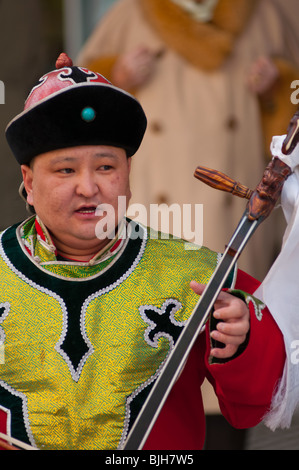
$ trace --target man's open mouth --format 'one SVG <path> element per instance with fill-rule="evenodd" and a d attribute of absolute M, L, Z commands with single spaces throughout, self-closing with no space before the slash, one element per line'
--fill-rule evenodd
<path fill-rule="evenodd" d="M 83 214 L 85 214 L 90 215 L 95 214 L 97 206 L 86 206 L 86 207 L 82 207 L 76 210 L 76 213 Z"/>

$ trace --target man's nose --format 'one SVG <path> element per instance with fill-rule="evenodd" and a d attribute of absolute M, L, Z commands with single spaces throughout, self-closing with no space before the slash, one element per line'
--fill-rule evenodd
<path fill-rule="evenodd" d="M 78 195 L 88 198 L 92 197 L 93 196 L 99 192 L 99 188 L 97 183 L 96 176 L 92 173 L 94 172 L 85 171 L 78 175 L 77 182 L 76 190 Z"/>

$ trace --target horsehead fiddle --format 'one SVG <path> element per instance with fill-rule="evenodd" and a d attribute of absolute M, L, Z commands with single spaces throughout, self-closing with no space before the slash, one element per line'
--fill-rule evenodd
<path fill-rule="evenodd" d="M 200 332 L 204 326 L 213 309 L 214 304 L 229 275 L 245 246 L 257 228 L 270 214 L 279 198 L 285 181 L 291 173 L 291 168 L 275 156 L 269 163 L 264 172 L 261 180 L 255 190 L 251 190 L 221 172 L 204 167 L 198 166 L 195 171 L 194 176 L 201 181 L 216 189 L 232 193 L 232 194 L 248 200 L 246 208 L 224 252 L 220 262 L 215 270 L 188 321 L 182 331 L 160 374 L 133 425 L 123 446 L 123 450 L 133 450 L 142 449 L 151 430 L 161 410 L 172 387 L 177 379 Z M 299 141 L 299 111 L 297 111 L 291 120 L 283 143 L 282 150 L 285 155 L 290 154 Z"/>

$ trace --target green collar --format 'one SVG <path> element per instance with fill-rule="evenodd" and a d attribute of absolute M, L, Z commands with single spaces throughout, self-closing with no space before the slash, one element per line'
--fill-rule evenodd
<path fill-rule="evenodd" d="M 22 246 L 35 263 L 53 272 L 72 277 L 84 277 L 92 275 L 107 267 L 115 258 L 122 249 L 126 243 L 125 230 L 125 221 L 123 221 L 116 237 L 107 245 L 97 253 L 87 262 L 83 262 L 69 259 L 61 258 L 57 252 L 56 248 L 48 231 L 42 222 L 36 215 L 25 221 L 19 228 L 19 240 Z"/>

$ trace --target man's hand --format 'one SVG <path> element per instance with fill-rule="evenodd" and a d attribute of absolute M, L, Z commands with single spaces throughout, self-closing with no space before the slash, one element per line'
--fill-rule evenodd
<path fill-rule="evenodd" d="M 214 305 L 214 311 L 213 315 L 215 319 L 220 321 L 217 325 L 217 329 L 211 332 L 211 336 L 213 339 L 225 344 L 225 348 L 213 348 L 211 351 L 211 355 L 220 359 L 227 359 L 233 356 L 237 352 L 238 348 L 245 340 L 250 327 L 250 315 L 249 310 L 244 301 L 226 292 L 220 292 L 220 293 Z M 206 286 L 193 281 L 189 284 L 195 293 L 201 295 L 203 292 Z"/>

